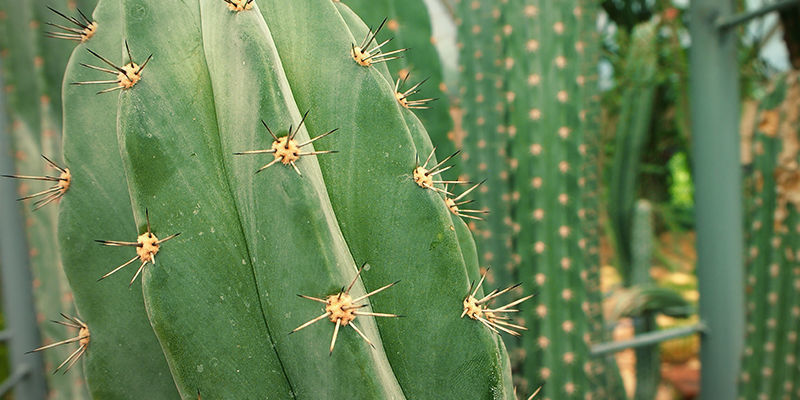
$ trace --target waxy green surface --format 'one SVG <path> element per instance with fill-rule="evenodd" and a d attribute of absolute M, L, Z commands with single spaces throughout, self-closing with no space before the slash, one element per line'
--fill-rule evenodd
<path fill-rule="evenodd" d="M 339 231 L 314 157 L 304 156 L 297 163 L 301 177 L 289 166 L 277 164 L 256 175 L 254 171 L 274 158 L 270 155 L 233 156 L 234 152 L 268 148 L 273 141 L 258 119 L 264 119 L 278 135 L 284 136 L 288 125 L 298 126 L 300 118 L 267 27 L 257 9 L 238 13 L 229 11 L 223 2 L 190 3 L 173 15 L 173 7 L 154 1 L 127 4 L 127 28 L 156 55 L 143 80 L 121 96 L 119 136 L 134 202 L 149 207 L 155 225 L 155 214 L 162 215 L 160 229 L 184 232 L 174 243 L 165 243 L 157 266 L 144 271 L 143 282 L 148 311 L 184 397 L 197 391 L 210 398 L 232 396 L 239 398 L 404 398 L 382 350 L 379 334 L 373 320 L 361 316 L 354 322 L 376 344 L 374 350 L 350 328 L 342 327 L 332 356 L 328 350 L 334 325 L 325 319 L 288 337 L 289 331 L 322 313 L 320 304 L 296 297 L 297 292 L 321 298 L 335 293 L 353 279 L 357 267 Z M 174 31 L 166 21 L 174 16 L 192 29 Z M 301 143 L 309 138 L 304 128 L 296 138 Z M 358 283 L 350 293 L 363 294 L 365 289 Z M 170 44 L 156 39 L 167 34 L 174 39 Z M 168 111 L 159 104 L 180 104 Z M 324 148 L 327 138 L 314 143 Z M 167 177 L 159 171 L 178 171 Z M 367 276 L 379 267 L 372 264 Z M 204 322 L 198 327 L 198 312 Z M 319 118 L 312 112 L 307 119 Z M 303 151 L 314 151 L 310 144 Z"/>
<path fill-rule="evenodd" d="M 79 317 L 90 327 L 91 339 L 85 358 L 76 367 L 84 364 L 89 388 L 93 397 L 114 399 L 177 398 L 177 392 L 160 347 L 147 319 L 138 282 L 129 289 L 128 282 L 140 264 L 136 262 L 99 283 L 98 278 L 137 255 L 133 247 L 103 247 L 94 240 L 136 241 L 139 232 L 134 220 L 116 137 L 116 114 L 118 93 L 95 95 L 102 88 L 92 85 L 82 86 L 64 85 L 64 158 L 73 176 L 71 187 L 62 201 L 59 222 L 59 236 L 64 267 L 74 293 Z M 77 46 L 67 68 L 65 82 L 74 82 L 107 79 L 110 75 L 83 67 L 79 63 L 108 67 L 88 52 L 87 47 L 120 65 L 123 61 L 122 21 L 118 1 L 103 0 L 93 15 L 101 27 L 90 41 Z"/>
<path fill-rule="evenodd" d="M 362 38 L 351 33 L 337 8 L 329 1 L 305 0 L 288 3 L 279 1 L 258 1 L 274 38 L 299 109 L 309 109 L 329 125 L 338 126 L 341 131 L 325 142 L 341 152 L 335 156 L 319 160 L 334 210 L 354 258 L 368 260 L 374 269 L 362 278 L 368 287 L 401 278 L 403 283 L 375 300 L 373 306 L 392 305 L 394 311 L 408 316 L 400 321 L 377 321 L 389 359 L 407 398 L 505 398 L 511 396 L 509 373 L 503 369 L 500 360 L 507 357 L 497 346 L 491 333 L 475 321 L 459 318 L 469 283 L 467 272 L 449 213 L 438 193 L 420 188 L 411 179 L 417 150 L 411 133 L 393 95 L 393 87 L 378 70 L 357 65 L 350 55 L 351 44 L 359 44 Z M 306 121 L 310 130 L 319 131 L 326 128 L 313 121 Z"/>

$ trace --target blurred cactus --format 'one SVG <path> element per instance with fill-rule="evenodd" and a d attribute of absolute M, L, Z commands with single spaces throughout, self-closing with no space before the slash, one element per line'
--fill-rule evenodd
<path fill-rule="evenodd" d="M 493 265 L 503 270 L 493 272 L 498 283 L 518 279 L 525 287 L 536 287 L 539 294 L 530 306 L 523 306 L 524 317 L 532 331 L 522 338 L 521 393 L 532 393 L 542 381 L 547 381 L 540 395 L 544 398 L 567 398 L 591 394 L 600 398 L 609 396 L 605 381 L 614 376 L 605 359 L 594 361 L 589 358 L 590 341 L 605 339 L 600 309 L 599 262 L 597 250 L 596 173 L 597 150 L 587 148 L 596 143 L 598 99 L 596 92 L 596 70 L 599 49 L 595 23 L 598 4 L 593 1 L 565 1 L 557 2 L 512 0 L 499 2 L 457 0 L 462 70 L 462 104 L 464 108 L 464 150 L 472 169 L 478 167 L 489 180 L 482 204 L 489 205 L 491 212 L 484 227 L 475 223 L 479 249 L 491 255 L 480 259 L 483 265 Z M 513 259 L 501 256 L 512 248 Z"/>
<path fill-rule="evenodd" d="M 62 172 L 55 167 L 60 164 L 61 110 L 61 86 L 67 59 L 76 42 L 51 38 L 49 31 L 60 29 L 47 24 L 72 25 L 65 17 L 73 15 L 80 18 L 75 1 L 4 1 L 0 2 L 0 63 L 5 84 L 9 117 L 16 171 L 0 171 L 19 178 L 19 197 L 30 197 L 22 207 L 27 227 L 26 233 L 34 282 L 35 304 L 43 343 L 59 342 L 73 334 L 72 329 L 49 321 L 60 317 L 58 313 L 75 314 L 72 294 L 62 269 L 58 247 L 56 243 L 57 201 L 67 188 L 55 189 L 65 181 L 39 177 L 58 177 Z M 81 399 L 87 396 L 80 370 L 68 376 L 63 374 L 47 374 L 50 397 L 60 399 Z M 75 350 L 60 348 L 47 352 L 44 357 L 48 370 L 54 369 Z M 80 4 L 86 12 L 92 11 L 94 1 L 84 1 Z M 42 155 L 55 161 L 45 160 Z"/>
<path fill-rule="evenodd" d="M 798 335 L 800 316 L 800 270 L 797 266 L 800 244 L 800 146 L 800 72 L 793 71 L 776 78 L 772 87 L 760 102 L 757 115 L 751 124 L 742 127 L 746 137 L 752 137 L 751 145 L 745 144 L 745 161 L 748 165 L 746 180 L 747 265 L 746 280 L 746 334 L 739 393 L 740 399 L 763 398 L 800 398 L 800 378 Z"/>
<path fill-rule="evenodd" d="M 651 120 L 656 92 L 657 82 L 655 78 L 657 65 L 657 37 L 660 24 L 657 17 L 653 20 L 636 26 L 633 30 L 629 51 L 625 59 L 623 75 L 630 81 L 621 95 L 621 103 L 615 136 L 616 140 L 613 166 L 611 172 L 608 207 L 609 217 L 613 228 L 616 250 L 620 271 L 626 286 L 633 284 L 635 280 L 633 274 L 636 269 L 633 259 L 637 250 L 635 246 L 636 237 L 633 231 L 637 194 L 637 184 L 643 150 L 651 130 Z"/>

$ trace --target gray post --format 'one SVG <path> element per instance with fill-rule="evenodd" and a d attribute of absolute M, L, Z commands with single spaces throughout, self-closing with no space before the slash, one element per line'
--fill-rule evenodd
<path fill-rule="evenodd" d="M 743 217 L 739 136 L 739 116 L 740 98 L 737 53 L 737 38 L 734 30 L 717 28 L 718 19 L 732 15 L 734 8 L 733 0 L 692 0 L 690 8 L 690 29 L 692 41 L 690 52 L 690 94 L 692 117 L 693 166 L 695 179 L 698 284 L 700 293 L 699 308 L 700 318 L 709 330 L 701 338 L 701 399 L 736 399 L 737 384 L 744 333 L 743 242 Z"/>
<path fill-rule="evenodd" d="M 11 377 L 19 379 L 14 389 L 15 399 L 34 400 L 45 399 L 46 389 L 42 356 L 38 353 L 30 354 L 25 353 L 41 345 L 33 301 L 32 286 L 32 277 L 30 269 L 24 227 L 19 204 L 16 200 L 16 183 L 10 179 L 0 178 L 0 272 L 2 276 L 2 297 L 5 320 L 10 337 L 8 342 L 11 367 Z M 5 111 L 6 107 L 4 93 L 0 90 L 0 172 L 5 173 L 13 173 L 14 169 L 8 124 Z M 4 86 L 0 80 L 0 88 Z"/>

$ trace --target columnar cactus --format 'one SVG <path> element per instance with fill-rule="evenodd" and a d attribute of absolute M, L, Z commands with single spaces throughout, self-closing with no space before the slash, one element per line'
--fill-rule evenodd
<path fill-rule="evenodd" d="M 395 55 L 348 7 L 325 0 L 198 0 L 176 3 L 153 0 L 101 0 L 92 18 L 99 24 L 91 39 L 77 45 L 67 70 L 64 97 L 64 160 L 71 173 L 71 186 L 60 203 L 59 236 L 64 264 L 78 307 L 75 351 L 83 349 L 88 383 L 94 398 L 375 398 L 510 399 L 514 397 L 506 352 L 498 333 L 522 325 L 504 318 L 509 306 L 488 306 L 502 288 L 486 298 L 481 287 L 469 284 L 480 279 L 475 246 L 465 225 L 442 195 L 435 169 L 419 170 L 440 163 L 423 125 L 396 95 L 395 84 L 383 62 Z M 505 292 L 506 303 L 517 304 L 526 297 Z M 470 188 L 450 186 L 447 190 L 455 196 Z M 476 298 L 465 317 L 465 299 Z M 439 167 L 459 161 L 454 157 Z"/>
<path fill-rule="evenodd" d="M 603 336 L 591 334 L 593 328 L 602 330 L 597 282 L 597 245 L 595 240 L 597 215 L 586 207 L 596 203 L 596 183 L 587 184 L 588 179 L 598 179 L 591 162 L 597 160 L 586 148 L 595 141 L 597 98 L 592 85 L 596 81 L 597 41 L 594 24 L 598 4 L 594 1 L 563 1 L 507 0 L 499 3 L 461 0 L 459 10 L 463 70 L 466 138 L 463 144 L 471 166 L 484 165 L 490 171 L 488 191 L 494 200 L 486 200 L 493 214 L 499 206 L 500 215 L 508 215 L 509 206 L 516 223 L 491 225 L 491 236 L 508 237 L 513 231 L 518 272 L 508 270 L 505 280 L 515 276 L 526 287 L 535 287 L 539 294 L 531 305 L 523 308 L 524 319 L 532 330 L 522 338 L 524 360 L 519 391 L 530 394 L 542 381 L 548 381 L 539 395 L 543 398 L 572 398 L 591 393 L 602 398 L 601 384 L 590 385 L 590 381 L 604 378 L 606 372 L 589 359 L 589 342 Z M 496 238 L 498 248 L 510 249 L 509 240 Z M 472 136 L 474 149 L 467 150 Z M 488 265 L 498 262 L 484 259 Z"/>
<path fill-rule="evenodd" d="M 462 144 L 464 164 L 462 176 L 467 180 L 484 181 L 472 196 L 479 208 L 490 211 L 483 222 L 471 221 L 470 226 L 475 234 L 479 252 L 480 266 L 492 267 L 487 279 L 494 284 L 505 285 L 513 282 L 511 255 L 512 251 L 509 200 L 508 161 L 507 153 L 508 131 L 504 123 L 505 106 L 502 96 L 504 70 L 500 64 L 502 58 L 501 21 L 507 14 L 501 12 L 501 4 L 495 2 L 458 0 L 456 24 L 459 30 L 458 44 L 460 51 L 460 87 L 458 95 L 464 113 L 462 122 L 463 132 Z"/>
<path fill-rule="evenodd" d="M 25 201 L 23 206 L 32 272 L 37 313 L 42 339 L 45 343 L 57 342 L 68 336 L 70 329 L 61 325 L 52 323 L 50 319 L 60 319 L 59 312 L 74 314 L 72 294 L 61 267 L 58 247 L 56 241 L 57 201 L 67 190 L 69 181 L 64 179 L 66 170 L 60 170 L 61 102 L 61 84 L 67 59 L 74 46 L 74 41 L 48 39 L 49 31 L 60 29 L 46 24 L 71 25 L 63 16 L 78 15 L 75 2 L 65 1 L 0 1 L 0 61 L 7 99 L 16 170 L 0 172 L 20 179 L 19 194 Z M 68 376 L 63 374 L 49 375 L 48 384 L 52 396 L 60 399 L 85 398 L 86 393 L 79 370 Z M 45 361 L 49 369 L 55 369 L 74 350 L 58 348 L 45 353 Z M 83 1 L 78 7 L 85 7 L 87 13 L 93 8 L 92 1 Z"/>
<path fill-rule="evenodd" d="M 800 129 L 800 73 L 794 71 L 777 78 L 768 94 L 762 99 L 753 125 L 743 127 L 753 133 L 752 144 L 747 150 L 751 158 L 746 188 L 748 246 L 746 291 L 747 295 L 746 306 L 747 317 L 745 346 L 739 392 L 741 398 L 800 398 L 798 358 L 798 331 L 800 327 L 800 270 L 797 266 L 798 255 L 797 250 L 800 243 L 800 200 L 797 195 L 800 191 L 800 159 L 798 141 Z"/>

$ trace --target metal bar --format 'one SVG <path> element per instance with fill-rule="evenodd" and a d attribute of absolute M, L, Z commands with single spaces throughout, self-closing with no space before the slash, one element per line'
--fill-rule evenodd
<path fill-rule="evenodd" d="M 695 333 L 706 331 L 705 324 L 699 323 L 690 326 L 674 328 L 658 331 L 650 332 L 638 335 L 631 339 L 598 344 L 591 347 L 591 356 L 596 357 L 632 348 L 637 348 L 652 345 L 672 339 L 691 335 Z"/>
<path fill-rule="evenodd" d="M 689 57 L 690 93 L 695 197 L 697 262 L 700 320 L 707 325 L 709 331 L 701 336 L 701 399 L 737 399 L 737 382 L 744 339 L 744 306 L 743 217 L 739 128 L 740 91 L 737 52 L 738 39 L 734 29 L 718 30 L 716 21 L 734 13 L 734 0 L 693 0 L 690 4 L 690 32 L 692 40 Z"/>
<path fill-rule="evenodd" d="M 758 9 L 724 17 L 717 18 L 716 23 L 717 29 L 723 30 L 731 28 L 775 11 L 800 5 L 800 0 L 784 0 L 765 5 Z"/>
<path fill-rule="evenodd" d="M 28 364 L 21 364 L 14 371 L 7 379 L 0 384 L 0 396 L 4 396 L 6 394 L 26 376 L 30 373 L 30 368 Z"/>
<path fill-rule="evenodd" d="M 13 180 L 0 178 L 0 273 L 2 277 L 2 297 L 4 316 L 8 334 L 10 338 L 8 347 L 11 370 L 17 373 L 28 372 L 19 378 L 14 391 L 15 398 L 37 400 L 46 398 L 46 384 L 44 376 L 44 366 L 41 353 L 25 354 L 40 345 L 40 337 L 35 313 L 32 289 L 32 277 L 29 264 L 28 252 L 19 202 L 15 201 L 16 184 Z M 14 170 L 6 113 L 4 92 L 0 90 L 0 172 L 13 174 Z M 5 86 L 0 81 L 0 88 Z"/>

